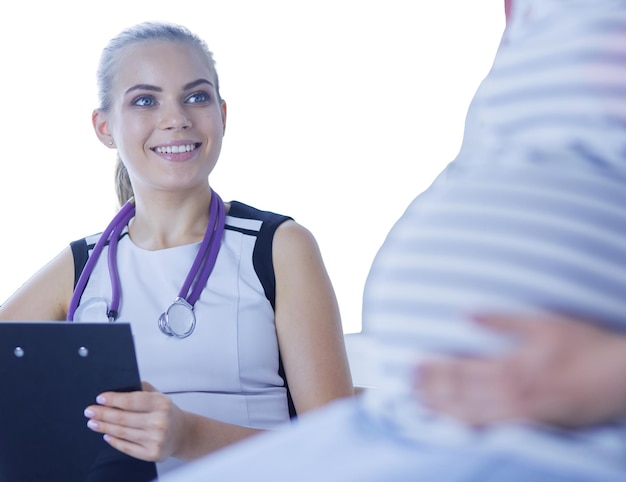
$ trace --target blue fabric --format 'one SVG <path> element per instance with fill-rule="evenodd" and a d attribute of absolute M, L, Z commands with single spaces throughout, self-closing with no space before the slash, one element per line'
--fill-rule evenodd
<path fill-rule="evenodd" d="M 161 478 L 161 482 L 247 481 L 252 480 L 267 481 L 330 482 L 459 482 L 623 482 L 624 478 L 581 473 L 563 468 L 556 468 L 501 454 L 484 453 L 476 449 L 445 449 L 397 437 L 394 432 L 370 418 L 357 399 L 337 402 L 314 413 L 302 416 L 292 430 L 280 433 L 264 434 L 225 449 Z"/>

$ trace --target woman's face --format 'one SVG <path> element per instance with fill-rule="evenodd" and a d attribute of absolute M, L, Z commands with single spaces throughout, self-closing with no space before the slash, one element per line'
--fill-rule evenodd
<path fill-rule="evenodd" d="M 145 41 L 126 47 L 121 53 L 112 89 L 112 107 L 108 113 L 95 113 L 94 125 L 101 140 L 107 144 L 112 140 L 127 168 L 136 194 L 145 189 L 169 191 L 183 191 L 207 185 L 208 177 L 219 157 L 225 125 L 226 105 L 217 98 L 216 81 L 204 53 L 187 43 L 171 41 Z"/>

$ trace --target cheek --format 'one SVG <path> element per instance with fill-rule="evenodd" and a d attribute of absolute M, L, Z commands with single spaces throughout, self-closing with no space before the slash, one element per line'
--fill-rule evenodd
<path fill-rule="evenodd" d="M 207 129 L 209 129 L 213 132 L 222 132 L 225 119 L 225 113 L 222 111 L 221 106 L 214 105 L 209 109 L 205 109 L 199 112 L 195 112 L 192 114 L 192 119 L 196 125 L 203 125 Z"/>
<path fill-rule="evenodd" d="M 135 119 L 130 119 L 121 124 L 120 125 L 118 131 L 118 137 L 121 141 L 118 141 L 118 148 L 125 150 L 133 150 L 142 149 L 151 131 L 147 126 L 145 122 L 140 122 Z"/>

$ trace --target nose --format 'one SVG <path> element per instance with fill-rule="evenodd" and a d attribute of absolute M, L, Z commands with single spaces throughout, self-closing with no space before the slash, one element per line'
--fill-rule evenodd
<path fill-rule="evenodd" d="M 169 105 L 162 110 L 162 114 L 160 122 L 160 128 L 164 130 L 184 130 L 190 128 L 192 124 L 191 120 L 183 106 L 177 104 L 173 105 Z"/>

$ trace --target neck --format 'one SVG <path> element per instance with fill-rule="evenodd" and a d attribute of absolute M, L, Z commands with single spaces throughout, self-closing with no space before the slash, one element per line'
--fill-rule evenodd
<path fill-rule="evenodd" d="M 201 241 L 204 236 L 209 220 L 209 208 L 211 200 L 211 192 L 208 186 L 203 192 L 184 195 L 167 193 L 148 196 L 135 196 L 136 213 L 129 225 L 129 234 L 134 244 L 143 249 L 152 250 L 164 249 L 189 244 Z"/>

